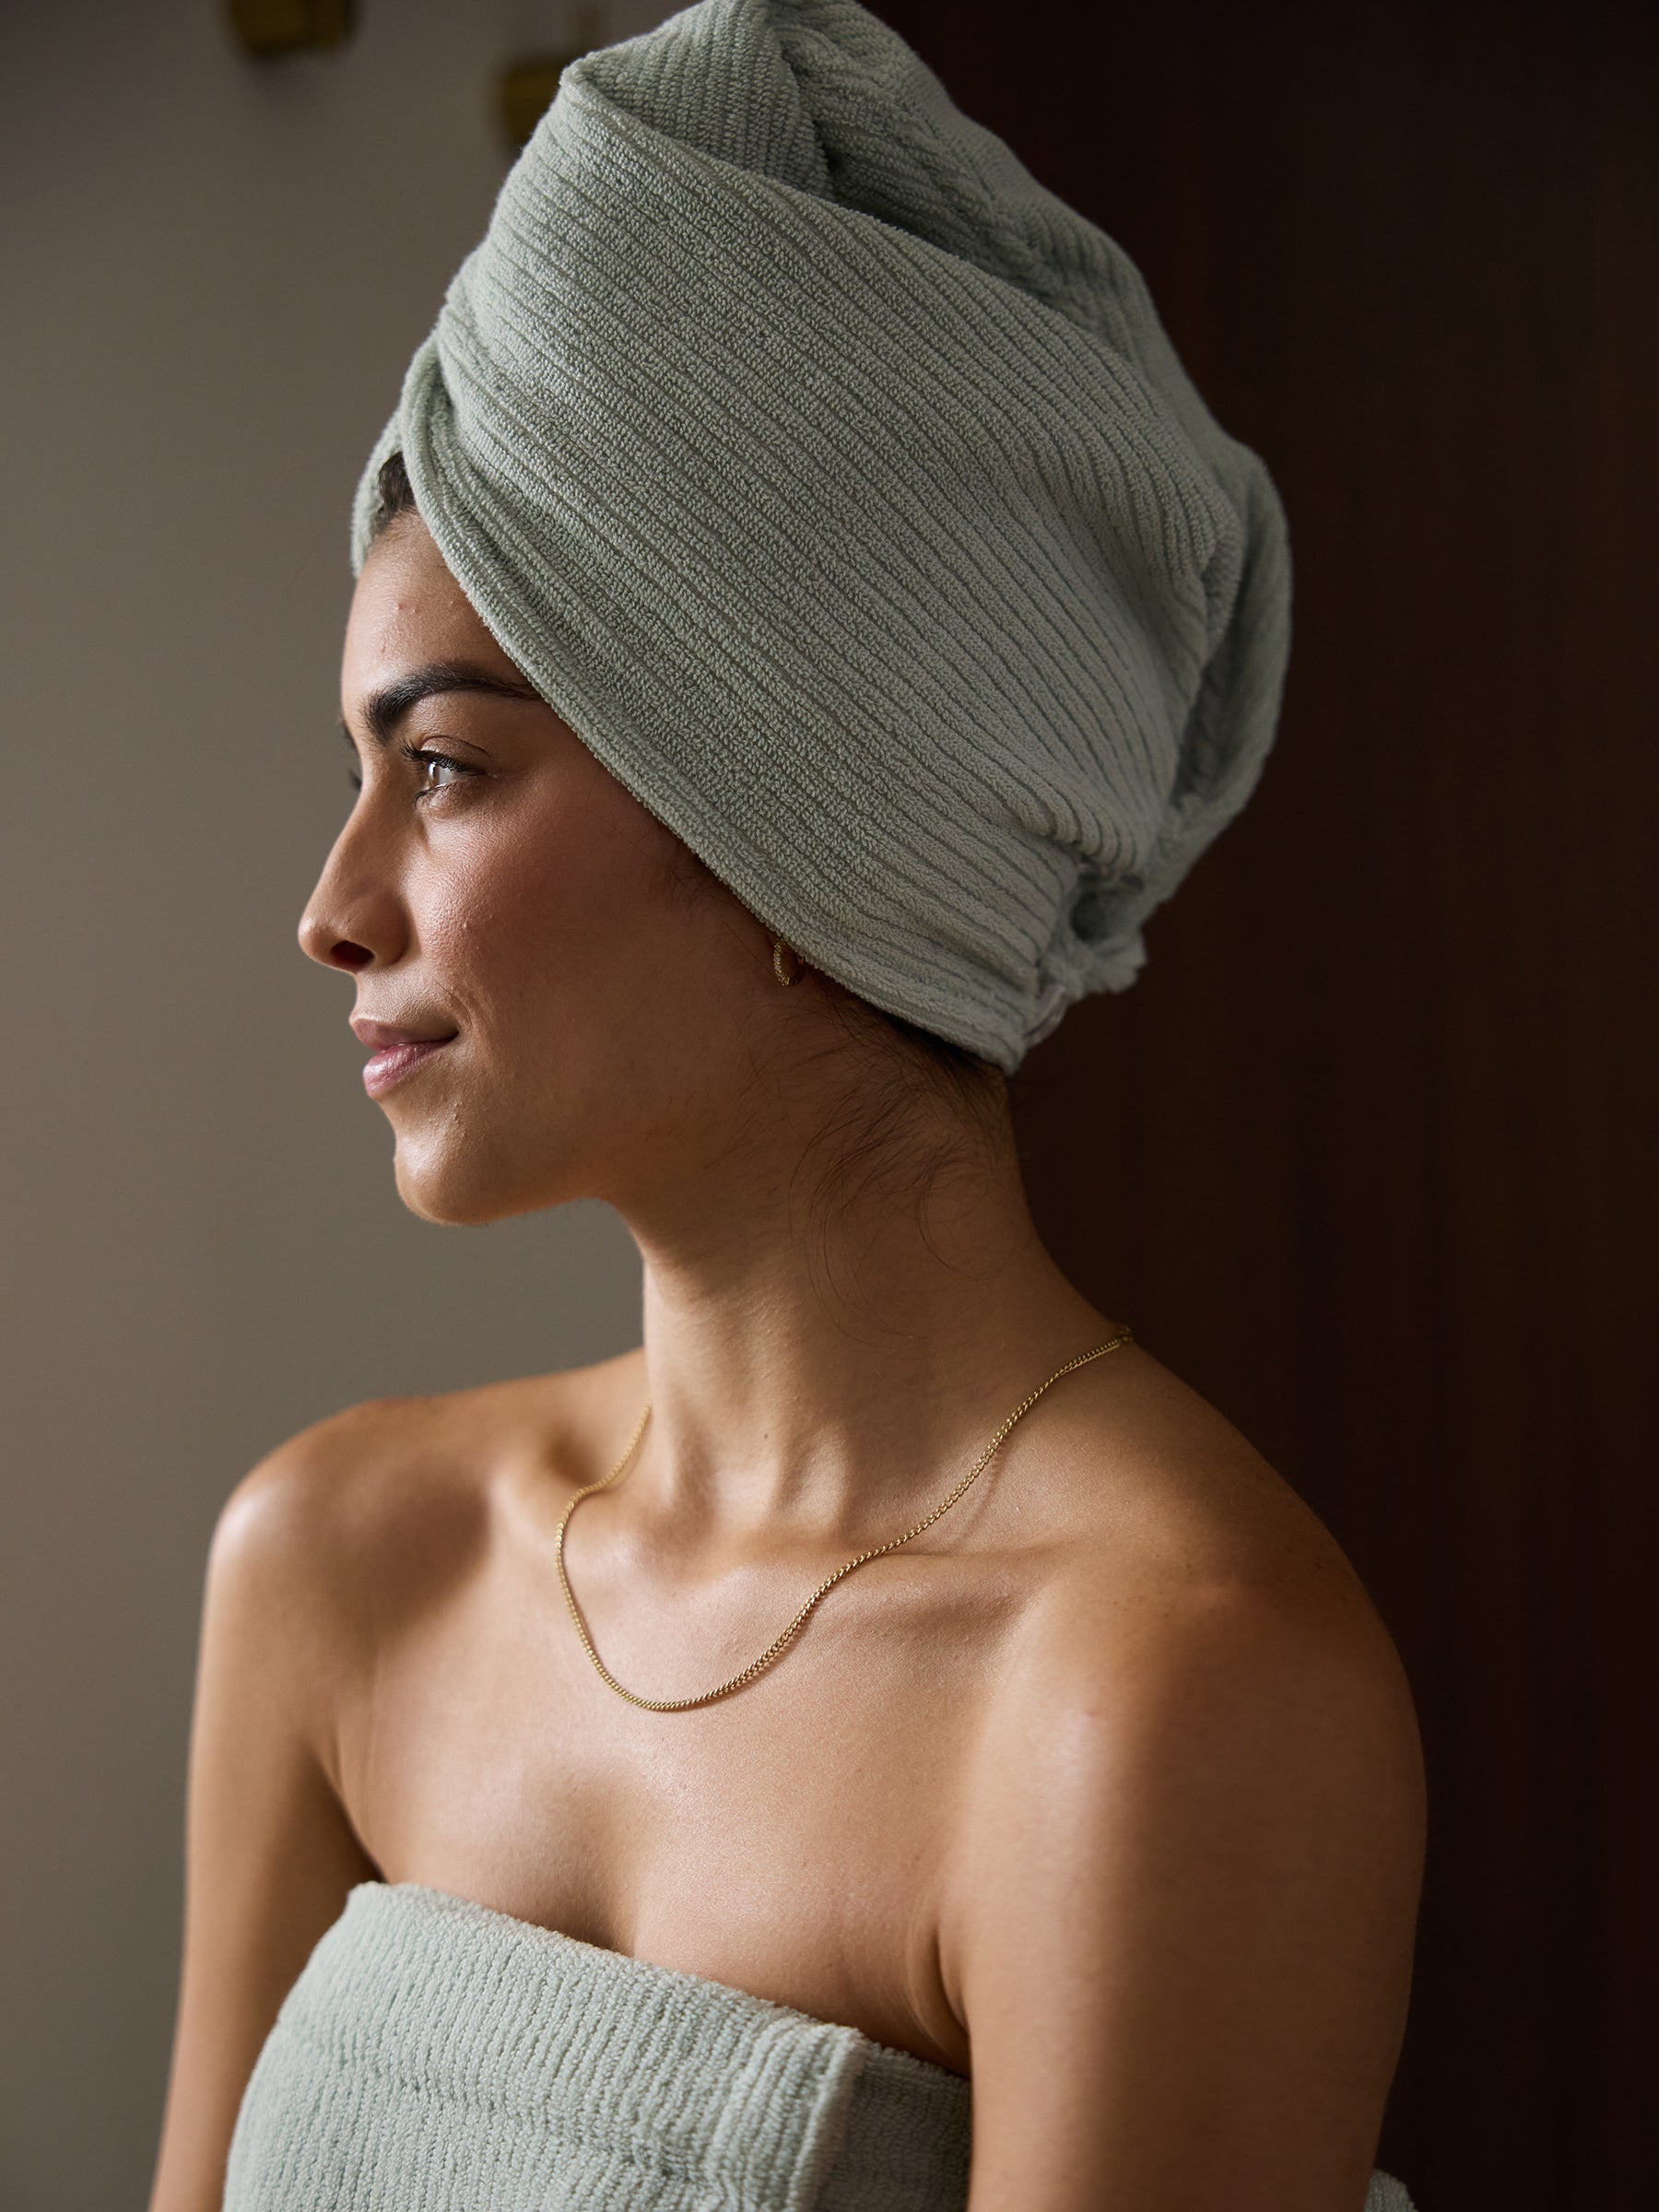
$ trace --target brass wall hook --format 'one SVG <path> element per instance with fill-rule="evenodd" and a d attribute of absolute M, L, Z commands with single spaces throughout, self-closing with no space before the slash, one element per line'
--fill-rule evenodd
<path fill-rule="evenodd" d="M 258 58 L 273 58 L 292 53 L 337 47 L 347 41 L 354 27 L 354 0 L 228 0 L 228 13 L 241 50 Z"/>

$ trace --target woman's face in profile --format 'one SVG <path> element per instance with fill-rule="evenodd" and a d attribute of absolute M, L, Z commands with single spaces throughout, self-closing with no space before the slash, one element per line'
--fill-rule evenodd
<path fill-rule="evenodd" d="M 299 938 L 309 957 L 356 977 L 353 1027 L 373 1053 L 364 1077 L 394 1129 L 397 1189 L 413 1210 L 437 1221 L 479 1222 L 580 1197 L 637 1192 L 642 1172 L 675 1179 L 712 1124 L 728 1119 L 734 1087 L 752 1066 L 752 1028 L 771 982 L 769 935 L 532 691 L 456 584 L 423 523 L 404 515 L 382 535 L 365 563 L 352 603 L 344 653 L 341 704 L 361 787 L 302 917 Z M 423 1041 L 413 1051 L 388 1031 Z"/>

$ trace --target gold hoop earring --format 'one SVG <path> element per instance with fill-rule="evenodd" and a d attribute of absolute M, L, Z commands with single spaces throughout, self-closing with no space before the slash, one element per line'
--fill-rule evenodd
<path fill-rule="evenodd" d="M 779 936 L 773 942 L 773 969 L 778 983 L 784 987 L 792 986 L 805 971 L 805 964 L 798 954 Z"/>

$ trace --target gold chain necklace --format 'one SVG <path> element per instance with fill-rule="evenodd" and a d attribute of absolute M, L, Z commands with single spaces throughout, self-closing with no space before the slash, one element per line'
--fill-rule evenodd
<path fill-rule="evenodd" d="M 1026 1397 L 1002 1423 L 966 1476 L 933 1511 L 900 1535 L 856 1555 L 818 1585 L 776 1640 L 748 1666 L 712 1689 L 692 1697 L 666 1700 L 645 1698 L 629 1689 L 609 1672 L 595 1649 L 568 1578 L 564 1555 L 566 1529 L 574 1512 L 585 1499 L 618 1483 L 628 1470 L 643 1437 L 652 1408 L 648 1400 L 621 1457 L 608 1477 L 578 1490 L 570 1501 L 559 1525 L 556 1550 L 559 1575 L 571 1619 L 593 1667 L 610 1689 L 634 1706 L 655 1712 L 683 1712 L 712 1703 L 751 1682 L 788 1648 L 823 1597 L 843 1578 L 866 1562 L 899 1549 L 931 1526 L 965 1494 L 1014 1428 L 1054 1382 L 1075 1371 L 1133 1341 L 1131 1329 L 1124 1326 L 1104 1343 L 1065 1363 Z"/>

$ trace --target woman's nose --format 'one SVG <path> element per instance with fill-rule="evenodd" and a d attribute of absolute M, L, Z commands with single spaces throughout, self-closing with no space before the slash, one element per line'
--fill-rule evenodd
<path fill-rule="evenodd" d="M 297 936 L 303 953 L 321 965 L 350 972 L 394 963 L 408 947 L 408 926 L 402 902 L 393 885 L 369 865 L 371 857 L 347 827 L 337 840 L 300 919 Z"/>

